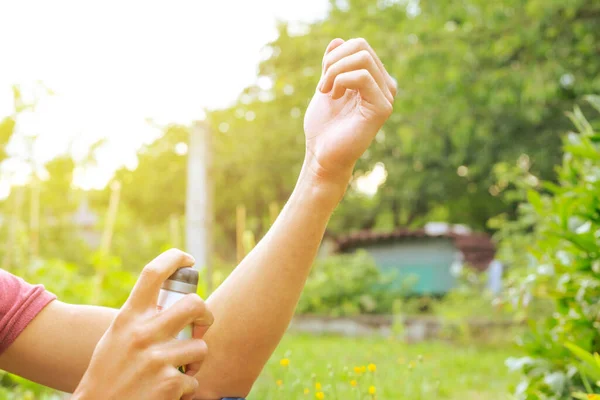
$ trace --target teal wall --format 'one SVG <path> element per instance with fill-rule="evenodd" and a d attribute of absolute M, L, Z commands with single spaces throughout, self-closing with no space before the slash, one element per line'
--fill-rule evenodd
<path fill-rule="evenodd" d="M 419 238 L 393 242 L 386 242 L 366 245 L 363 247 L 374 259 L 381 271 L 387 274 L 391 272 L 395 273 L 394 286 L 401 287 L 403 280 L 410 276 L 414 276 L 417 280 L 412 289 L 412 293 L 425 294 L 443 294 L 455 286 L 455 278 L 450 272 L 450 268 L 458 251 L 450 239 L 444 238 Z"/>

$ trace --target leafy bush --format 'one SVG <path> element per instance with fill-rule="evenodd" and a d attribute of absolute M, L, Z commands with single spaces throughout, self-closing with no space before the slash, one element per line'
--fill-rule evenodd
<path fill-rule="evenodd" d="M 394 276 L 384 276 L 377 268 L 372 258 L 365 251 L 359 251 L 353 254 L 334 255 L 317 261 L 308 279 L 297 309 L 298 314 L 321 314 L 335 316 L 357 315 L 363 313 L 391 313 L 393 308 L 393 302 L 402 292 L 389 287 Z"/>
<path fill-rule="evenodd" d="M 565 343 L 574 343 L 584 351 L 595 352 L 600 348 L 600 134 L 578 107 L 569 115 L 579 133 L 568 133 L 563 140 L 563 164 L 557 168 L 558 178 L 557 183 L 539 182 L 521 166 L 521 178 L 508 194 L 517 200 L 526 193 L 527 201 L 519 206 L 517 222 L 508 222 L 498 219 L 492 222 L 500 227 L 501 246 L 500 257 L 514 267 L 507 292 L 509 299 L 521 307 L 522 313 L 530 319 L 529 330 L 519 339 L 528 357 L 507 360 L 508 366 L 525 374 L 516 391 L 517 399 L 554 399 L 569 398 L 572 392 L 585 389 L 582 377 L 577 371 L 574 360 Z M 586 100 L 600 112 L 600 97 L 590 95 Z"/>
<path fill-rule="evenodd" d="M 90 262 L 93 266 L 93 270 L 87 271 L 73 264 L 58 260 L 40 260 L 16 267 L 8 268 L 8 271 L 32 283 L 41 283 L 45 285 L 46 289 L 55 294 L 62 301 L 77 304 L 97 304 L 119 308 L 124 303 L 135 281 L 135 275 L 122 269 L 120 260 L 116 258 L 95 256 Z M 30 399 L 53 400 L 61 398 L 52 390 L 14 375 L 0 371 L 0 399 Z"/>

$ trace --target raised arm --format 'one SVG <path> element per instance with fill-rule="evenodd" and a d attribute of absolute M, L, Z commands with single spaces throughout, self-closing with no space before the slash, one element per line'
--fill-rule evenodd
<path fill-rule="evenodd" d="M 358 38 L 347 42 L 337 38 L 328 45 L 323 62 L 323 76 L 305 116 L 306 158 L 293 194 L 269 232 L 206 302 L 215 316 L 215 322 L 205 337 L 210 350 L 198 376 L 200 385 L 195 398 L 204 399 L 216 399 L 224 393 L 230 396 L 246 396 L 263 367 L 287 329 L 331 214 L 344 194 L 356 160 L 362 155 L 392 111 L 392 104 L 396 89 L 395 83 L 366 41 Z"/>

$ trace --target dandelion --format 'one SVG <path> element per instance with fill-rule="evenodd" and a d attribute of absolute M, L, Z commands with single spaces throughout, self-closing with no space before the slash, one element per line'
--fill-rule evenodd
<path fill-rule="evenodd" d="M 369 367 L 367 367 L 370 372 L 376 372 L 377 367 L 376 366 L 376 365 L 372 363 L 367 366 Z"/>
<path fill-rule="evenodd" d="M 280 379 L 276 381 L 277 386 L 281 386 L 283 385 L 283 381 Z"/>
<path fill-rule="evenodd" d="M 362 373 L 366 372 L 367 369 L 366 366 L 361 366 L 361 371 Z"/>
<path fill-rule="evenodd" d="M 304 391 L 304 395 L 308 395 L 310 392 L 311 391 L 307 388 L 305 388 Z"/>
<path fill-rule="evenodd" d="M 320 400 L 323 400 L 325 397 L 324 393 L 322 392 L 316 392 L 315 397 Z"/>
<path fill-rule="evenodd" d="M 356 387 L 358 383 L 357 382 L 356 380 L 352 380 L 351 379 L 350 384 L 352 387 Z"/>
<path fill-rule="evenodd" d="M 376 387 L 374 386 L 370 386 L 368 390 L 369 394 L 371 395 L 375 395 L 376 393 Z"/>
<path fill-rule="evenodd" d="M 280 365 L 283 367 L 288 367 L 290 362 L 291 361 L 287 358 L 284 358 L 280 360 Z"/>
<path fill-rule="evenodd" d="M 319 391 L 322 389 L 322 385 L 318 382 L 316 382 L 315 384 L 315 388 L 318 392 Z"/>
<path fill-rule="evenodd" d="M 360 375 L 362 371 L 361 368 L 362 367 L 356 366 L 354 368 L 354 372 L 358 375 Z"/>

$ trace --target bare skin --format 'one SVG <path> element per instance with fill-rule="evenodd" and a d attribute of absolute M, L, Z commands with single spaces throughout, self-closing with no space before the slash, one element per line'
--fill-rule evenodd
<path fill-rule="evenodd" d="M 362 155 L 391 113 L 396 84 L 366 41 L 362 39 L 343 40 L 335 39 L 327 47 L 323 60 L 323 75 L 305 115 L 306 157 L 295 188 L 288 202 L 269 232 L 217 290 L 202 304 L 195 299 L 197 307 L 192 313 L 186 306 L 173 311 L 171 330 L 176 332 L 185 310 L 196 320 L 204 320 L 211 311 L 215 321 L 203 337 L 209 353 L 202 352 L 198 344 L 193 360 L 185 360 L 197 369 L 193 399 L 211 400 L 223 397 L 245 397 L 287 328 L 310 270 L 330 216 L 344 194 L 356 161 Z M 110 376 L 110 386 L 124 391 L 113 391 L 115 398 L 162 399 L 189 393 L 193 384 L 184 378 L 178 380 L 171 375 L 176 363 L 173 354 L 178 353 L 164 337 L 165 324 L 151 324 L 148 299 L 139 301 L 146 306 L 132 307 L 127 304 L 120 310 L 53 302 L 38 316 L 0 358 L 0 367 L 52 387 L 76 393 L 76 399 L 92 399 Z M 132 345 L 130 331 L 147 340 L 149 336 L 163 350 L 149 353 L 150 344 Z M 149 371 L 146 354 L 163 367 Z M 165 386 L 175 396 L 152 397 Z M 157 277 L 148 286 L 143 272 L 138 285 L 156 288 Z M 128 356 L 114 358 L 109 355 L 125 349 Z M 207 329 L 197 327 L 194 336 L 199 339 Z M 141 296 L 134 289 L 130 300 Z M 120 371 L 115 376 L 106 374 L 111 370 Z M 120 379 L 120 386 L 111 382 Z M 126 361 L 131 359 L 140 360 L 134 363 Z"/>

